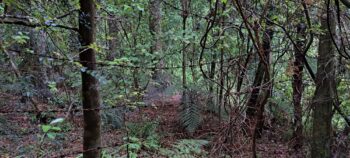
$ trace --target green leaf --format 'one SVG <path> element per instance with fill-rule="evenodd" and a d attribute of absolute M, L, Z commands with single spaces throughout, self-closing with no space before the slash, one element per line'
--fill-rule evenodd
<path fill-rule="evenodd" d="M 129 137 L 129 140 L 132 142 L 139 142 L 139 138 L 135 137 Z"/>
<path fill-rule="evenodd" d="M 61 131 L 61 128 L 59 127 L 52 127 L 51 130 L 56 131 Z"/>
<path fill-rule="evenodd" d="M 57 134 L 55 133 L 47 133 L 48 138 L 52 139 L 56 139 L 55 138 Z"/>
<path fill-rule="evenodd" d="M 47 133 L 52 127 L 53 126 L 47 125 L 42 125 L 41 127 L 44 133 Z"/>
<path fill-rule="evenodd" d="M 44 133 L 46 133 L 50 131 L 61 131 L 61 128 L 59 127 L 57 127 L 49 125 L 42 125 L 41 127 Z"/>
<path fill-rule="evenodd" d="M 12 39 L 16 41 L 15 42 L 19 43 L 20 44 L 25 44 L 30 38 L 22 33 L 23 32 L 18 32 L 18 35 L 16 35 L 12 36 Z"/>
<path fill-rule="evenodd" d="M 131 149 L 137 151 L 141 149 L 141 144 L 135 143 L 132 143 L 128 144 L 129 149 Z"/>
<path fill-rule="evenodd" d="M 48 86 L 51 92 L 58 92 L 58 90 L 56 86 L 56 82 L 52 81 L 53 82 L 48 82 Z"/>

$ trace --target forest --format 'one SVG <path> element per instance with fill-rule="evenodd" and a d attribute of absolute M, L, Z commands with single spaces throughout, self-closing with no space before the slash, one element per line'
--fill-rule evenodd
<path fill-rule="evenodd" d="M 158 158 L 295 158 L 350 158 L 350 0 L 0 0 L 0 157 L 7 158 L 55 157 L 94 158 Z"/>

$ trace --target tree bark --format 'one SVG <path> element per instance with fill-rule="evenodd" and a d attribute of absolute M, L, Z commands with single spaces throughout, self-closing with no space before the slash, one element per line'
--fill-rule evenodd
<path fill-rule="evenodd" d="M 189 99 L 188 101 L 187 91 L 188 87 L 187 86 L 186 75 L 187 57 L 186 45 L 185 41 L 182 42 L 182 78 L 182 84 L 183 88 L 182 99 L 183 97 L 182 101 L 185 108 L 187 108 L 188 104 Z M 186 28 L 186 21 L 188 17 L 189 1 L 187 0 L 181 0 L 182 12 L 182 16 L 183 20 L 182 23 L 183 35 L 183 39 L 184 41 L 185 40 L 186 32 L 185 34 Z"/>
<path fill-rule="evenodd" d="M 151 53 L 160 53 L 162 50 L 162 45 L 160 40 L 161 34 L 161 0 L 150 0 L 149 5 L 150 13 L 150 17 L 149 26 L 150 32 L 152 36 L 152 40 Z"/>
<path fill-rule="evenodd" d="M 335 79 L 335 52 L 334 47 L 332 41 L 332 34 L 335 35 L 335 22 L 334 13 L 331 11 L 327 12 L 326 8 L 321 16 L 321 29 L 326 31 L 325 33 L 321 34 L 319 38 L 319 42 L 317 63 L 316 85 L 316 89 L 312 103 L 312 107 L 314 108 L 313 115 L 312 144 L 311 142 L 311 158 L 331 158 L 331 139 L 332 129 L 331 125 L 332 115 L 332 107 L 334 103 L 335 91 L 336 84 Z"/>
<path fill-rule="evenodd" d="M 79 31 L 81 47 L 81 52 L 79 56 L 82 65 L 88 69 L 81 72 L 82 78 L 82 90 L 84 123 L 83 146 L 84 151 L 83 156 L 85 158 L 95 158 L 100 157 L 101 136 L 100 113 L 100 102 L 98 86 L 98 80 L 93 76 L 91 74 L 92 71 L 96 70 L 96 61 L 95 54 L 95 50 L 87 47 L 95 42 L 96 26 L 95 16 L 96 14 L 94 0 L 80 0 L 79 23 Z"/>
<path fill-rule="evenodd" d="M 218 98 L 218 102 L 219 108 L 218 106 L 219 121 L 221 124 L 222 116 L 222 109 L 224 109 L 224 90 L 225 82 L 224 63 L 224 56 L 225 52 L 223 47 L 221 47 L 220 50 L 220 84 Z M 225 20 L 223 15 L 221 15 L 219 19 L 219 24 L 222 29 L 224 29 L 225 26 L 224 23 Z M 219 3 L 219 7 L 223 10 L 221 10 L 222 14 L 225 10 L 226 8 L 226 5 L 222 3 Z M 219 36 L 224 36 L 224 34 L 220 34 L 219 32 Z M 224 43 L 224 41 L 222 41 L 222 46 Z"/>
<path fill-rule="evenodd" d="M 152 37 L 151 52 L 152 54 L 161 53 L 162 51 L 161 34 L 161 0 L 150 0 L 149 5 L 150 12 L 149 27 L 150 32 Z M 159 70 L 155 69 L 153 72 L 152 77 L 153 80 L 158 79 L 156 78 L 160 77 L 160 73 Z M 164 61 L 160 59 L 160 63 L 155 67 L 160 68 L 164 67 Z"/>
<path fill-rule="evenodd" d="M 108 26 L 108 32 L 110 37 L 111 35 L 111 39 L 108 40 L 109 55 L 108 53 L 107 58 L 107 59 L 112 61 L 117 55 L 121 55 L 117 53 L 117 49 L 120 45 L 120 41 L 119 41 L 117 36 L 119 31 L 118 22 L 115 18 L 117 17 L 115 16 L 110 16 L 110 20 L 109 18 L 107 22 Z"/>
<path fill-rule="evenodd" d="M 215 101 L 214 88 L 214 84 L 213 82 L 209 82 L 209 96 L 207 104 L 210 111 L 212 112 L 216 112 L 215 109 Z M 215 77 L 216 67 L 217 54 L 215 53 L 213 53 L 212 56 L 212 61 L 211 61 L 209 70 L 209 74 L 208 76 L 210 80 L 214 80 Z"/>
<path fill-rule="evenodd" d="M 267 66 L 265 64 L 269 65 L 270 61 L 269 61 L 271 49 L 271 43 L 274 32 L 271 25 L 273 25 L 269 22 L 267 22 L 267 27 L 263 35 L 262 47 L 264 54 L 264 59 L 260 59 L 256 72 L 252 90 L 250 97 L 247 103 L 247 109 L 246 113 L 247 117 L 247 121 L 248 126 L 252 127 L 254 118 L 256 118 L 257 128 L 255 132 L 258 132 L 256 137 L 261 137 L 261 134 L 264 122 L 263 114 L 265 105 L 270 95 L 271 87 L 269 83 L 270 77 L 269 70 L 267 70 Z M 262 91 L 265 93 L 260 93 L 261 89 L 265 89 Z"/>
<path fill-rule="evenodd" d="M 303 142 L 303 136 L 302 115 L 302 106 L 301 102 L 303 90 L 303 81 L 302 83 L 303 75 L 303 64 L 304 66 L 303 58 L 303 54 L 305 43 L 306 29 L 306 25 L 303 23 L 299 23 L 297 27 L 297 33 L 298 37 L 297 46 L 299 48 L 295 48 L 294 57 L 294 63 L 293 68 L 294 70 L 292 83 L 293 93 L 294 114 L 293 131 L 293 137 L 294 141 L 293 148 L 297 151 L 299 152 L 302 148 Z"/>

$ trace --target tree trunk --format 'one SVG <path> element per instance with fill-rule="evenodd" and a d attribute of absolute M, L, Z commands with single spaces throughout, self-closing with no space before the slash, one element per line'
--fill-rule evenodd
<path fill-rule="evenodd" d="M 118 22 L 115 18 L 117 17 L 115 16 L 110 16 L 110 20 L 109 18 L 107 22 L 108 26 L 108 33 L 111 38 L 111 39 L 108 40 L 108 44 L 109 52 L 107 56 L 107 59 L 112 61 L 117 55 L 121 55 L 117 53 L 117 49 L 120 45 L 120 41 L 119 41 L 117 36 L 119 31 Z"/>
<path fill-rule="evenodd" d="M 23 66 L 27 67 L 32 64 L 34 68 L 28 68 L 33 71 L 33 73 L 34 78 L 33 82 L 37 90 L 40 90 L 40 95 L 48 97 L 49 93 L 50 93 L 47 87 L 46 83 L 48 80 L 48 76 L 46 72 L 47 71 L 45 67 L 44 62 L 41 62 L 40 57 L 42 54 L 43 56 L 47 55 L 47 44 L 46 46 L 47 34 L 43 31 L 38 31 L 34 29 L 33 28 L 30 32 L 30 45 L 34 52 L 35 56 L 28 56 L 23 60 L 28 60 L 26 64 Z"/>
<path fill-rule="evenodd" d="M 80 61 L 83 66 L 87 68 L 87 70 L 81 72 L 82 78 L 82 91 L 84 123 L 83 146 L 84 151 L 83 156 L 85 158 L 95 158 L 100 157 L 101 135 L 100 114 L 100 103 L 98 87 L 98 80 L 93 76 L 91 74 L 92 71 L 96 70 L 96 61 L 95 54 L 95 50 L 87 47 L 95 42 L 96 26 L 95 16 L 96 14 L 94 0 L 80 0 L 79 23 L 79 30 L 80 40 L 81 46 Z"/>
<path fill-rule="evenodd" d="M 258 132 L 258 137 L 262 136 L 261 135 L 262 129 L 264 122 L 264 120 L 263 115 L 266 102 L 270 95 L 271 87 L 269 83 L 270 79 L 270 75 L 264 62 L 266 62 L 268 66 L 270 62 L 271 61 L 269 61 L 271 49 L 271 41 L 274 33 L 270 22 L 267 22 L 266 30 L 264 31 L 263 38 L 262 48 L 264 53 L 264 58 L 266 59 L 260 59 L 256 72 L 252 90 L 250 97 L 247 103 L 247 109 L 246 113 L 247 117 L 247 125 L 251 127 L 252 127 L 254 118 L 257 118 L 257 128 L 255 132 Z M 264 89 L 262 94 L 260 96 L 260 91 L 262 88 Z"/>
<path fill-rule="evenodd" d="M 213 82 L 209 82 L 209 95 L 208 102 L 207 104 L 210 111 L 214 112 L 215 110 L 215 103 L 214 98 L 215 100 L 214 89 L 214 84 Z M 210 64 L 210 69 L 209 69 L 210 71 L 209 76 L 208 76 L 210 80 L 214 80 L 215 77 L 216 67 L 217 54 L 215 53 L 213 53 L 212 56 L 212 60 Z"/>
<path fill-rule="evenodd" d="M 149 26 L 150 32 L 152 36 L 152 40 L 151 53 L 160 53 L 162 50 L 162 45 L 160 40 L 161 34 L 161 0 L 150 0 L 149 5 L 150 13 L 150 17 Z"/>
<path fill-rule="evenodd" d="M 224 90 L 225 82 L 224 84 L 225 79 L 224 66 L 224 54 L 225 52 L 223 46 L 220 49 L 220 81 L 219 81 L 221 86 L 219 87 L 218 102 L 219 107 L 218 108 L 219 121 L 221 124 L 222 116 L 222 109 L 224 109 Z M 224 29 L 225 25 L 224 24 L 224 17 L 222 14 L 219 20 L 219 24 L 222 29 Z M 219 3 L 219 5 L 222 10 L 221 9 L 222 13 L 223 14 L 226 8 L 225 4 Z M 224 36 L 224 34 L 221 35 L 219 32 L 219 36 Z M 222 46 L 224 43 L 224 41 L 222 41 Z"/>
<path fill-rule="evenodd" d="M 331 139 L 332 129 L 331 125 L 332 115 L 332 106 L 334 102 L 336 84 L 335 83 L 335 52 L 332 41 L 332 33 L 335 37 L 335 25 L 334 14 L 331 10 L 327 13 L 325 8 L 321 16 L 321 29 L 326 31 L 322 34 L 321 34 L 319 38 L 319 42 L 317 63 L 316 85 L 316 89 L 312 103 L 312 107 L 314 108 L 313 115 L 313 128 L 312 132 L 311 155 L 312 158 L 331 158 Z"/>
<path fill-rule="evenodd" d="M 160 56 L 156 54 L 162 53 L 161 30 L 161 0 L 150 0 L 149 3 L 149 10 L 150 14 L 149 23 L 149 27 L 150 33 L 152 38 L 150 52 L 156 57 Z M 146 92 L 144 97 L 144 101 L 148 104 L 152 103 L 154 101 L 163 97 L 164 91 L 167 87 L 167 83 L 169 82 L 166 75 L 163 73 L 162 69 L 164 66 L 164 60 L 160 59 L 159 63 L 155 65 L 154 69 L 152 70 L 151 79 L 149 83 L 146 88 Z M 157 58 L 153 59 L 152 59 L 154 62 Z"/>
<path fill-rule="evenodd" d="M 293 68 L 294 70 L 292 83 L 293 93 L 294 115 L 293 132 L 293 136 L 294 142 L 293 147 L 298 153 L 302 149 L 303 141 L 303 136 L 302 115 L 302 107 L 301 102 L 303 90 L 303 81 L 302 83 L 303 75 L 303 54 L 305 43 L 306 29 L 306 25 L 303 23 L 299 23 L 297 27 L 298 38 L 297 45 L 298 48 L 295 48 L 294 57 L 294 63 Z"/>
<path fill-rule="evenodd" d="M 152 54 L 161 53 L 162 51 L 161 34 L 161 0 L 150 0 L 149 5 L 150 12 L 150 16 L 149 27 L 152 38 L 151 51 Z M 156 69 L 153 71 L 152 78 L 154 80 L 160 77 L 160 71 Z M 155 66 L 158 68 L 160 68 L 164 67 L 164 63 L 163 59 L 161 59 L 159 64 Z"/>
<path fill-rule="evenodd" d="M 186 75 L 187 57 L 186 45 L 185 41 L 183 41 L 182 44 L 183 45 L 182 52 L 182 84 L 183 88 L 182 101 L 185 108 L 187 108 L 188 104 L 189 99 L 188 101 L 187 91 L 188 87 L 187 86 Z M 183 40 L 186 40 L 185 39 L 186 23 L 187 17 L 188 19 L 188 14 L 189 4 L 188 0 L 181 0 L 182 12 L 182 16 L 183 20 L 182 22 L 183 36 Z"/>
<path fill-rule="evenodd" d="M 196 61 L 196 46 L 195 42 L 192 42 L 191 45 L 192 48 L 191 55 L 190 59 L 191 67 L 190 66 L 192 77 L 192 81 L 195 82 L 197 81 L 196 72 L 196 66 L 194 66 Z M 192 31 L 194 32 L 198 31 L 199 28 L 197 26 L 197 20 L 195 16 L 192 16 Z M 196 39 L 193 40 L 196 41 Z"/>

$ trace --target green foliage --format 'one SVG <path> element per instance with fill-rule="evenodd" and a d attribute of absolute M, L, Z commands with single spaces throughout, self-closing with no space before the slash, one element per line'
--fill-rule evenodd
<path fill-rule="evenodd" d="M 17 35 L 13 35 L 12 38 L 16 43 L 20 44 L 24 44 L 28 41 L 26 40 L 29 40 L 29 37 L 22 32 L 18 32 L 18 34 Z"/>
<path fill-rule="evenodd" d="M 57 134 L 57 132 L 58 132 L 62 131 L 61 126 L 60 128 L 57 124 L 61 123 L 65 120 L 62 118 L 58 118 L 54 120 L 48 125 L 41 125 L 41 128 L 44 134 L 43 138 L 42 136 L 42 140 L 43 140 L 45 136 L 46 136 L 51 139 L 55 139 L 55 138 Z"/>
<path fill-rule="evenodd" d="M 185 128 L 188 132 L 193 133 L 200 124 L 202 120 L 201 115 L 201 110 L 199 106 L 195 104 L 192 104 L 182 109 L 180 116 L 180 121 L 181 123 Z"/>
<path fill-rule="evenodd" d="M 113 158 L 116 156 L 114 156 L 116 153 L 105 151 L 107 150 L 102 150 L 101 154 L 101 158 Z"/>
<path fill-rule="evenodd" d="M 3 14 L 4 12 L 4 4 L 0 4 L 0 14 Z"/>
<path fill-rule="evenodd" d="M 156 122 L 143 122 L 139 123 L 129 123 L 126 125 L 129 132 L 129 135 L 132 136 L 140 138 L 147 138 L 145 137 L 151 136 L 155 133 L 158 126 L 158 123 Z"/>
<path fill-rule="evenodd" d="M 11 54 L 0 53 L 1 70 L 0 87 L 1 93 L 9 93 L 20 94 L 27 100 L 31 98 L 40 99 L 40 89 L 35 86 L 36 74 L 31 72 L 44 68 L 47 74 L 45 81 L 46 86 L 52 95 L 43 109 L 56 109 L 58 104 L 62 109 L 71 104 L 80 105 L 81 72 L 86 72 L 94 77 L 99 81 L 99 85 L 102 108 L 113 108 L 109 110 L 102 110 L 101 115 L 104 127 L 119 129 L 125 126 L 124 113 L 144 105 L 142 101 L 143 91 L 148 84 L 152 82 L 153 67 L 158 66 L 160 61 L 167 67 L 174 67 L 174 69 L 164 69 L 165 74 L 171 76 L 170 84 L 162 93 L 166 95 L 172 95 L 182 91 L 182 77 L 181 64 L 183 60 L 182 53 L 186 52 L 188 65 L 185 76 L 188 89 L 200 91 L 206 93 L 209 84 L 213 83 L 205 78 L 198 66 L 198 62 L 202 62 L 204 73 L 210 74 L 210 62 L 216 62 L 220 60 L 219 53 L 223 52 L 224 65 L 225 81 L 224 85 L 230 95 L 226 101 L 232 106 L 241 106 L 248 94 L 251 83 L 254 79 L 255 72 L 259 58 L 255 53 L 254 42 L 262 39 L 251 40 L 248 31 L 234 5 L 227 0 L 191 1 L 190 14 L 186 22 L 186 30 L 182 30 L 181 1 L 169 1 L 161 4 L 161 33 L 158 37 L 162 44 L 162 51 L 151 53 L 150 49 L 154 42 L 149 23 L 150 15 L 149 0 L 95 0 L 97 12 L 96 42 L 86 47 L 96 50 L 96 56 L 98 64 L 97 69 L 93 71 L 88 70 L 79 63 L 80 46 L 78 33 L 64 29 L 53 27 L 59 25 L 78 28 L 78 11 L 71 11 L 79 8 L 79 0 L 61 1 L 27 0 L 4 0 L 0 5 L 0 14 L 4 13 L 6 4 L 15 15 L 30 17 L 31 22 L 37 22 L 48 26 L 34 28 L 9 24 L 1 24 L 1 51 L 6 50 Z M 301 22 L 305 22 L 304 12 L 299 2 L 287 0 L 282 3 L 270 2 L 274 5 L 273 9 L 265 8 L 267 0 L 259 0 L 252 5 L 242 6 L 247 11 L 255 11 L 246 20 L 252 24 L 251 32 L 258 28 L 257 37 L 262 38 L 263 31 L 268 26 L 266 20 L 259 17 L 265 10 L 268 18 L 279 25 L 273 25 L 274 35 L 271 47 L 271 78 L 273 82 L 273 93 L 266 107 L 269 113 L 282 125 L 292 122 L 293 115 L 291 77 L 285 74 L 286 63 L 294 57 L 287 54 L 294 54 L 294 47 L 291 41 L 300 42 L 296 37 L 295 25 Z M 157 132 L 157 122 L 143 122 L 141 123 L 127 123 L 125 128 L 128 132 L 122 150 L 128 149 L 130 157 L 140 156 L 143 149 L 155 151 L 159 150 L 159 136 Z M 189 95 L 179 115 L 179 120 L 182 125 L 189 133 L 193 133 L 200 125 L 202 121 L 202 111 L 206 106 L 197 100 L 198 96 Z M 202 148 L 206 144 L 197 140 L 180 140 L 173 145 L 171 149 L 161 149 L 164 155 L 170 157 L 205 157 L 206 154 Z M 316 72 L 316 65 L 318 35 L 326 33 L 315 20 L 318 16 L 316 12 L 318 4 L 308 5 L 312 26 L 306 28 L 305 40 L 309 40 L 309 32 L 315 33 L 314 42 L 307 53 L 306 57 L 311 68 Z M 34 46 L 39 32 L 45 32 L 45 55 L 55 57 L 51 58 L 42 57 L 27 70 L 26 53 L 37 54 Z M 349 87 L 349 80 L 341 80 L 338 86 L 338 90 L 342 108 L 344 113 L 350 114 Z M 68 129 L 67 124 L 49 124 L 40 126 L 42 135 L 51 139 L 58 139 L 56 135 Z M 248 54 L 252 54 L 242 86 L 242 91 L 239 95 L 235 95 L 236 80 L 244 63 L 243 59 Z M 305 109 L 314 94 L 315 89 L 308 76 L 304 70 L 304 89 L 302 104 Z M 345 127 L 345 123 L 340 115 L 334 113 L 332 122 L 336 129 Z M 216 13 L 216 20 L 211 27 L 208 22 L 213 21 L 212 10 L 215 6 L 215 1 L 226 5 L 225 10 L 219 7 Z M 215 104 L 216 94 L 211 94 L 210 110 L 216 113 L 225 111 Z M 310 120 L 303 116 L 304 130 L 310 131 L 311 127 Z M 10 59 L 21 73 L 21 77 L 17 77 L 13 72 Z M 65 91 L 58 84 L 57 77 L 64 78 Z M 213 80 L 219 82 L 220 72 L 215 72 Z M 285 130 L 286 139 L 291 137 L 292 130 Z M 117 44 L 114 49 L 109 48 L 113 40 Z M 114 157 L 104 150 L 105 157 Z M 216 71 L 220 69 L 220 63 L 216 63 Z M 214 93 L 219 86 L 214 84 Z M 56 115 L 43 112 L 42 115 Z M 55 60 L 56 57 L 68 60 Z M 208 38 L 202 38 L 205 32 Z M 115 21 L 116 26 L 109 25 Z M 114 52 L 115 56 L 108 58 Z M 6 106 L 5 100 L 1 105 Z M 287 38 L 286 32 L 290 34 Z M 210 26 L 211 30 L 206 30 Z M 199 61 L 199 57 L 204 58 Z"/>
<path fill-rule="evenodd" d="M 121 108 L 123 107 L 117 107 L 119 108 L 115 108 L 108 110 L 106 110 L 102 111 L 101 116 L 102 121 L 104 125 L 109 125 L 113 128 L 115 129 L 119 129 L 124 126 L 124 117 L 125 109 Z"/>
<path fill-rule="evenodd" d="M 202 108 L 205 107 L 201 104 L 200 97 L 201 97 L 199 91 L 193 90 L 189 90 L 191 91 L 186 92 L 187 96 L 182 98 L 183 102 L 183 107 L 179 117 L 180 118 L 180 122 L 182 125 L 188 132 L 193 133 L 200 125 L 202 121 L 202 115 L 201 117 Z"/>
<path fill-rule="evenodd" d="M 227 3 L 227 0 L 221 0 L 222 3 L 225 4 Z"/>
<path fill-rule="evenodd" d="M 142 143 L 139 138 L 130 136 L 130 137 L 123 138 L 125 139 L 123 140 L 128 142 L 124 144 L 120 147 L 120 148 L 127 151 L 130 158 L 135 158 L 137 157 L 137 153 L 141 150 L 142 144 Z"/>
<path fill-rule="evenodd" d="M 134 158 L 138 157 L 138 154 L 141 150 L 143 148 L 147 150 L 153 151 L 157 151 L 160 147 L 159 140 L 159 136 L 156 131 L 157 127 L 157 123 L 151 122 L 143 122 L 141 123 L 131 123 L 127 124 L 128 136 L 123 138 L 125 142 L 120 148 L 120 149 L 128 152 L 129 157 Z"/>
<path fill-rule="evenodd" d="M 207 140 L 187 139 L 178 140 L 178 141 L 172 145 L 170 149 L 166 148 L 161 148 L 160 150 L 160 154 L 171 158 L 184 158 L 182 157 L 190 158 L 203 157 L 207 157 L 207 155 L 208 153 L 202 148 L 209 143 Z"/>
<path fill-rule="evenodd" d="M 56 82 L 52 81 L 53 82 L 48 82 L 48 86 L 50 91 L 53 93 L 54 93 L 58 92 L 57 85 L 56 87 Z"/>

